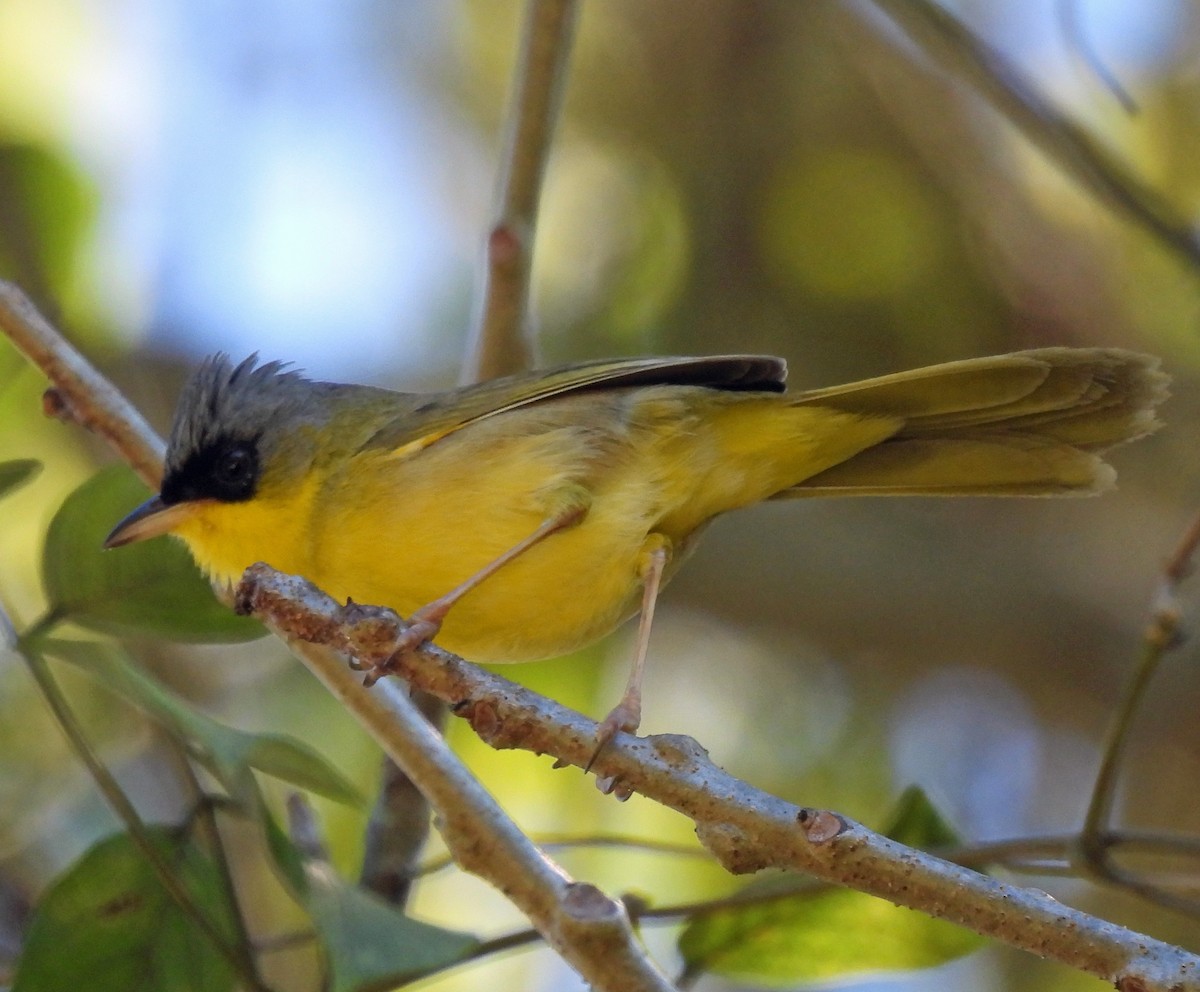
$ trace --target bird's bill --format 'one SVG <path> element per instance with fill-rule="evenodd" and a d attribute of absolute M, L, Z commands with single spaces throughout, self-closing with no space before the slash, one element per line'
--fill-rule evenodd
<path fill-rule="evenodd" d="M 115 526 L 104 542 L 104 548 L 109 549 L 141 541 L 168 533 L 176 527 L 189 515 L 191 507 L 187 502 L 168 505 L 162 502 L 160 496 L 154 496 L 132 511 Z"/>

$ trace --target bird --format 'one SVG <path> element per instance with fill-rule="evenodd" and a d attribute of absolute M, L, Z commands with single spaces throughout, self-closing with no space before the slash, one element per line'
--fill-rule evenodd
<path fill-rule="evenodd" d="M 715 517 L 762 501 L 827 496 L 1061 496 L 1093 494 L 1112 487 L 1116 473 L 1101 456 L 1107 449 L 1153 432 L 1169 380 L 1154 357 L 1119 349 L 1050 347 L 945 363 L 827 388 L 788 393 L 783 359 L 753 355 L 633 358 L 581 362 L 429 394 L 312 380 L 282 363 L 215 355 L 202 362 L 181 393 L 171 430 L 160 492 L 118 523 L 104 543 L 108 549 L 169 533 L 182 540 L 211 581 L 232 585 L 256 561 L 305 577 L 336 599 L 389 607 L 410 620 L 397 652 L 430 640 L 474 662 L 494 663 L 529 661 L 571 653 L 641 614 L 629 679 L 620 701 L 598 726 L 598 747 L 641 724 L 641 685 L 657 597 Z"/>

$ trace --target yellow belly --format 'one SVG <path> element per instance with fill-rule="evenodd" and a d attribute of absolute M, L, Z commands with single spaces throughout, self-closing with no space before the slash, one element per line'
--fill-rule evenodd
<path fill-rule="evenodd" d="M 625 469 L 602 479 L 577 479 L 583 464 L 564 453 L 573 445 L 570 436 L 545 435 L 534 438 L 495 439 L 486 452 L 463 452 L 450 445 L 421 454 L 422 465 L 388 463 L 386 459 L 357 466 L 354 478 L 334 485 L 348 499 L 335 502 L 361 510 L 335 513 L 311 562 L 311 578 L 332 595 L 391 606 L 404 615 L 450 591 L 524 539 L 558 511 L 557 498 L 583 482 L 592 500 L 582 521 L 548 537 L 464 596 L 449 613 L 436 642 L 470 659 L 486 662 L 528 661 L 565 653 L 598 639 L 637 610 L 640 603 L 639 556 L 660 500 L 655 481 Z"/>

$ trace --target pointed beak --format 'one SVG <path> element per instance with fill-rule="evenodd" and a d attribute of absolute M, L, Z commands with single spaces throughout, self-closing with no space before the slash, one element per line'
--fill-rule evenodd
<path fill-rule="evenodd" d="M 104 548 L 109 549 L 144 540 L 165 534 L 171 531 L 190 514 L 190 504 L 185 502 L 170 505 L 164 504 L 159 496 L 154 496 L 132 511 L 116 525 L 104 542 Z"/>

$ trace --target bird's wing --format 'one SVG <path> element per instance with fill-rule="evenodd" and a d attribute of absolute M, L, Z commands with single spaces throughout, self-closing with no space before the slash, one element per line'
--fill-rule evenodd
<path fill-rule="evenodd" d="M 572 393 L 590 390 L 653 385 L 692 385 L 730 391 L 782 392 L 785 388 L 786 365 L 783 359 L 767 356 L 731 355 L 727 356 L 612 359 L 580 363 L 553 369 L 531 371 L 442 393 L 410 397 L 412 404 L 378 430 L 363 447 L 407 452 L 417 450 L 469 424 L 508 411 Z"/>

